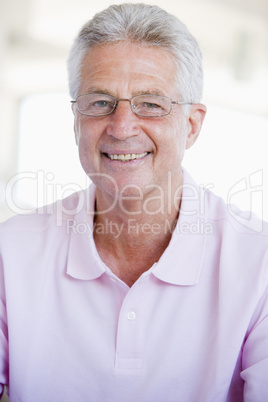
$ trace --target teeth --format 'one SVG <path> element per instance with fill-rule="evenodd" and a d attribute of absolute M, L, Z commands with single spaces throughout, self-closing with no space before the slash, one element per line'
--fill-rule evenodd
<path fill-rule="evenodd" d="M 113 160 L 128 161 L 136 159 L 139 159 L 147 155 L 149 153 L 147 152 L 143 152 L 145 153 L 138 154 L 132 153 L 134 154 L 107 154 L 109 158 Z"/>

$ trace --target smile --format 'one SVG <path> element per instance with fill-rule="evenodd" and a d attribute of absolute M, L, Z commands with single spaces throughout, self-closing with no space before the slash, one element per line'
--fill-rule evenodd
<path fill-rule="evenodd" d="M 148 154 L 148 152 L 143 152 L 145 153 L 137 154 L 134 153 L 130 154 L 105 154 L 107 155 L 109 159 L 122 161 L 125 162 L 137 159 L 141 159 L 142 158 Z"/>

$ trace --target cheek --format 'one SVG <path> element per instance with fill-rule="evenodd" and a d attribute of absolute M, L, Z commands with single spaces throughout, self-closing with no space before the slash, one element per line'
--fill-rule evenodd
<path fill-rule="evenodd" d="M 79 120 L 75 122 L 75 135 L 76 143 L 78 147 L 78 151 L 81 164 L 84 170 L 87 171 L 90 169 L 91 161 L 93 160 L 93 156 L 92 154 L 94 147 L 94 145 L 92 141 L 92 136 L 90 131 L 88 125 L 82 123 L 84 122 Z"/>
<path fill-rule="evenodd" d="M 79 148 L 79 153 L 85 152 L 89 152 L 92 148 L 94 144 L 94 130 L 92 130 L 92 126 L 87 122 L 82 119 L 77 123 L 75 130 L 76 141 Z"/>
<path fill-rule="evenodd" d="M 84 140 L 88 135 L 89 132 L 90 134 L 92 124 L 91 123 L 88 116 L 85 116 L 77 112 L 75 115 L 74 126 L 75 136 L 78 144 L 82 139 Z"/>
<path fill-rule="evenodd" d="M 166 154 L 166 158 L 169 158 L 173 160 L 177 158 L 182 158 L 185 150 L 186 145 L 187 133 L 187 126 L 186 122 L 182 120 L 178 120 L 173 123 L 173 125 L 167 125 L 166 127 L 162 127 L 157 138 L 158 138 L 158 145 L 159 151 Z"/>
<path fill-rule="evenodd" d="M 97 164 L 97 160 L 96 156 L 94 143 L 91 142 L 91 137 L 92 136 L 83 134 L 84 135 L 81 135 L 79 140 L 78 147 L 79 156 L 81 164 L 83 167 L 87 172 L 91 171 L 96 164 Z"/>

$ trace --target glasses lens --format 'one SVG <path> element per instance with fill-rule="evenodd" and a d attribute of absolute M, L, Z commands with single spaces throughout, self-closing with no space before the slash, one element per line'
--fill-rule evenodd
<path fill-rule="evenodd" d="M 78 96 L 77 103 L 78 109 L 80 113 L 90 116 L 102 116 L 110 114 L 113 111 L 116 104 L 116 99 L 113 97 L 109 95 L 101 94 L 86 94 L 88 95 L 83 95 L 79 97 Z"/>
<path fill-rule="evenodd" d="M 168 97 L 157 95 L 140 95 L 132 98 L 132 104 L 134 108 L 135 113 L 142 116 L 155 117 L 163 116 L 168 114 L 171 110 L 171 101 Z"/>

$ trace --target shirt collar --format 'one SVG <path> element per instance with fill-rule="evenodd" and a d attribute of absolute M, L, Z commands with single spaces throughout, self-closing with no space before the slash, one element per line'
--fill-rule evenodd
<path fill-rule="evenodd" d="M 189 286 L 197 284 L 201 273 L 206 245 L 206 228 L 207 220 L 203 203 L 204 199 L 204 190 L 195 183 L 187 172 L 183 169 L 183 174 L 184 182 L 182 190 L 182 199 L 180 213 L 178 221 L 172 235 L 170 243 L 158 262 L 151 268 L 150 272 L 160 280 L 174 285 Z M 96 188 L 93 182 L 86 191 L 80 193 L 80 197 L 84 197 L 83 202 L 79 203 L 80 207 L 84 203 L 84 207 L 79 208 L 73 220 L 69 246 L 67 274 L 77 279 L 86 280 L 92 280 L 100 277 L 103 273 L 109 270 L 101 260 L 96 249 L 93 236 L 93 221 L 95 206 L 95 196 Z"/>
<path fill-rule="evenodd" d="M 93 236 L 93 221 L 95 209 L 95 197 L 96 187 L 92 182 L 88 189 L 85 190 L 79 194 L 82 201 L 77 204 L 81 206 L 76 213 L 71 223 L 69 223 L 69 227 L 71 227 L 69 245 L 67 269 L 67 274 L 77 279 L 84 280 L 92 280 L 101 276 L 106 270 L 105 265 L 101 260 L 97 252 Z"/>
<path fill-rule="evenodd" d="M 208 236 L 207 235 L 212 232 L 211 224 L 207 221 L 206 210 L 204 203 L 205 199 L 205 190 L 197 185 L 185 169 L 183 171 L 183 178 L 182 197 L 179 218 L 169 244 L 159 261 L 153 267 L 152 272 L 158 279 L 171 284 L 185 286 L 192 286 L 198 283 L 201 274 Z"/>

